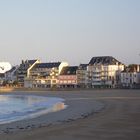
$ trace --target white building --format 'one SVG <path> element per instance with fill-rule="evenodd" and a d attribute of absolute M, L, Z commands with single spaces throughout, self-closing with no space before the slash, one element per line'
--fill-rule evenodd
<path fill-rule="evenodd" d="M 10 70 L 11 70 L 12 67 L 10 63 L 8 62 L 0 62 L 0 85 L 3 85 L 3 83 L 5 80 L 5 73 Z"/>
<path fill-rule="evenodd" d="M 120 62 L 114 58 L 110 56 L 101 56 L 99 57 L 93 57 L 89 63 L 88 69 L 89 73 L 89 80 L 90 86 L 94 88 L 98 87 L 99 88 L 104 87 L 113 88 L 117 87 L 120 82 L 120 76 L 119 76 L 122 70 L 123 72 L 124 68 L 124 65 Z"/>
<path fill-rule="evenodd" d="M 58 77 L 60 73 L 63 68 L 63 67 L 68 66 L 68 63 L 66 62 L 51 62 L 47 63 L 39 63 L 34 65 L 30 71 L 30 73 L 29 77 L 26 78 L 24 82 L 24 87 L 29 88 L 47 88 L 56 87 L 58 82 Z"/>
<path fill-rule="evenodd" d="M 16 81 L 17 81 L 17 72 L 18 66 L 14 66 L 13 68 L 12 66 L 12 69 L 6 72 L 5 75 L 5 79 L 8 83 L 12 83 Z"/>
<path fill-rule="evenodd" d="M 122 72 L 121 73 L 121 81 L 122 87 L 127 88 L 139 88 L 140 86 L 140 65 L 131 65 L 127 67 L 126 67 L 124 71 Z"/>

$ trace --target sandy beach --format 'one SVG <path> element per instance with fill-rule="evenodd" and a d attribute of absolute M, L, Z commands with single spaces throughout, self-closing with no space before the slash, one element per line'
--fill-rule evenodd
<path fill-rule="evenodd" d="M 139 140 L 140 138 L 140 90 L 89 90 L 87 91 L 47 91 L 37 92 L 33 91 L 27 92 L 21 91 L 15 92 L 13 90 L 12 94 L 30 94 L 37 95 L 53 97 L 60 97 L 65 99 L 66 101 L 65 103 L 71 106 L 71 107 L 67 109 L 63 112 L 64 111 L 57 113 L 53 113 L 46 115 L 41 116 L 41 117 L 30 120 L 26 120 L 19 122 L 9 124 L 4 126 L 0 125 L 1 131 L 5 127 L 9 127 L 13 128 L 16 126 L 21 125 L 19 131 L 11 131 L 7 130 L 7 132 L 0 134 L 0 140 L 47 140 L 106 140 Z M 33 126 L 29 129 L 23 129 L 29 122 Z M 52 123 L 47 122 L 48 118 L 50 118 L 56 123 Z M 41 124 L 46 123 L 44 126 Z M 10 94 L 12 93 L 4 93 L 6 94 Z M 58 120 L 61 120 L 58 124 Z M 21 127 L 23 123 L 23 127 Z"/>

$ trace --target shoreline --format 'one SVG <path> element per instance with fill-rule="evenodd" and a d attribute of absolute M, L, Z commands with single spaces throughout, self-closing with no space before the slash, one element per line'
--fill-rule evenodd
<path fill-rule="evenodd" d="M 52 126 L 58 125 L 62 125 L 67 124 L 73 122 L 73 123 L 78 120 L 85 119 L 102 111 L 105 107 L 103 107 L 99 110 L 93 111 L 94 112 L 84 113 L 79 116 L 80 117 L 74 118 L 70 118 L 63 120 L 58 120 L 55 122 L 54 122 L 46 123 L 48 122 L 41 124 L 42 123 L 38 124 L 39 123 L 35 124 L 37 123 L 32 124 L 28 123 L 30 124 L 26 124 L 20 123 L 22 124 L 17 125 L 17 122 L 11 122 L 15 124 L 13 125 L 12 123 L 12 126 L 10 122 L 8 125 L 7 123 L 5 128 L 5 125 L 6 124 L 0 124 L 0 128 L 2 126 L 2 129 L 0 129 L 0 135 L 3 134 L 14 134 L 23 132 L 27 132 L 28 130 L 31 131 L 34 129 L 47 128 L 51 126 L 54 127 Z M 19 120 L 23 122 L 25 121 L 26 122 L 27 120 Z M 28 119 L 28 121 L 30 121 L 33 119 L 31 118 L 32 119 Z M 36 119 L 38 118 L 33 118 L 35 119 Z M 4 128 L 3 126 L 4 125 Z"/>
<path fill-rule="evenodd" d="M 22 88 L 12 87 L 0 87 L 0 94 L 3 93 L 18 92 L 62 92 L 60 91 L 65 92 L 72 92 L 79 91 L 77 92 L 82 91 L 102 91 L 107 90 L 111 91 L 118 90 L 127 90 L 125 91 L 130 90 L 140 90 L 140 89 L 134 88 L 136 89 L 131 88 L 133 89 L 129 88 L 130 89 L 124 88 L 58 88 L 54 89 L 48 88 L 28 88 L 20 87 Z"/>
<path fill-rule="evenodd" d="M 4 133 L 6 134 L 10 133 L 14 133 L 18 131 L 23 131 L 30 130 L 34 128 L 38 128 L 45 127 L 52 125 L 58 124 L 69 123 L 67 122 L 75 121 L 79 119 L 83 119 L 86 118 L 92 114 L 94 114 L 101 111 L 104 107 L 104 104 L 93 99 L 85 98 L 70 98 L 72 97 L 66 98 L 66 96 L 64 97 L 63 97 L 65 105 L 68 106 L 66 109 L 55 112 L 50 113 L 41 115 L 37 117 L 25 119 L 4 124 L 0 124 L 0 134 Z M 27 91 L 24 92 L 19 94 L 26 95 L 31 95 L 30 92 L 26 94 Z M 41 96 L 43 95 L 39 95 L 38 91 L 35 92 L 37 93 L 32 93 L 35 95 Z M 11 95 L 12 93 L 14 96 L 17 91 L 14 92 L 7 93 Z M 43 97 L 47 96 L 48 97 L 53 97 L 50 95 L 46 95 Z M 88 103 L 83 103 L 83 101 L 88 101 Z M 59 95 L 54 95 L 57 97 L 59 97 Z"/>

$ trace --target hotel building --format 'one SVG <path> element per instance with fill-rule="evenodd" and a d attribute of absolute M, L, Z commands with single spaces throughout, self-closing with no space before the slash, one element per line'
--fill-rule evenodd
<path fill-rule="evenodd" d="M 57 87 L 58 79 L 58 77 L 63 67 L 68 66 L 68 63 L 66 62 L 52 62 L 48 63 L 39 63 L 34 65 L 30 71 L 30 75 L 25 80 L 24 87 L 29 88 L 48 88 Z"/>
<path fill-rule="evenodd" d="M 124 68 L 124 65 L 120 62 L 111 56 L 101 56 L 99 57 L 94 57 L 91 59 L 87 68 L 88 72 L 89 76 L 88 74 L 89 82 L 89 87 L 94 88 L 114 88 L 118 86 L 120 82 L 120 76 L 119 76 L 122 70 L 123 72 Z"/>

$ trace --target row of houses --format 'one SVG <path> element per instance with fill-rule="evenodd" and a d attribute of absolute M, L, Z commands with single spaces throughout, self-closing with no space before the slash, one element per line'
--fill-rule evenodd
<path fill-rule="evenodd" d="M 98 57 L 94 57 L 90 60 L 88 64 L 81 64 L 78 66 L 71 66 L 66 62 L 55 62 L 43 63 L 39 60 L 30 60 L 22 61 L 20 65 L 13 67 L 9 72 L 8 70 L 5 74 L 5 80 L 9 83 L 17 83 L 17 85 L 21 87 L 32 88 L 117 88 L 121 87 L 130 88 L 135 88 L 140 87 L 140 66 L 138 65 L 131 65 L 127 67 L 122 63 L 113 57 L 111 56 L 100 56 Z"/>

